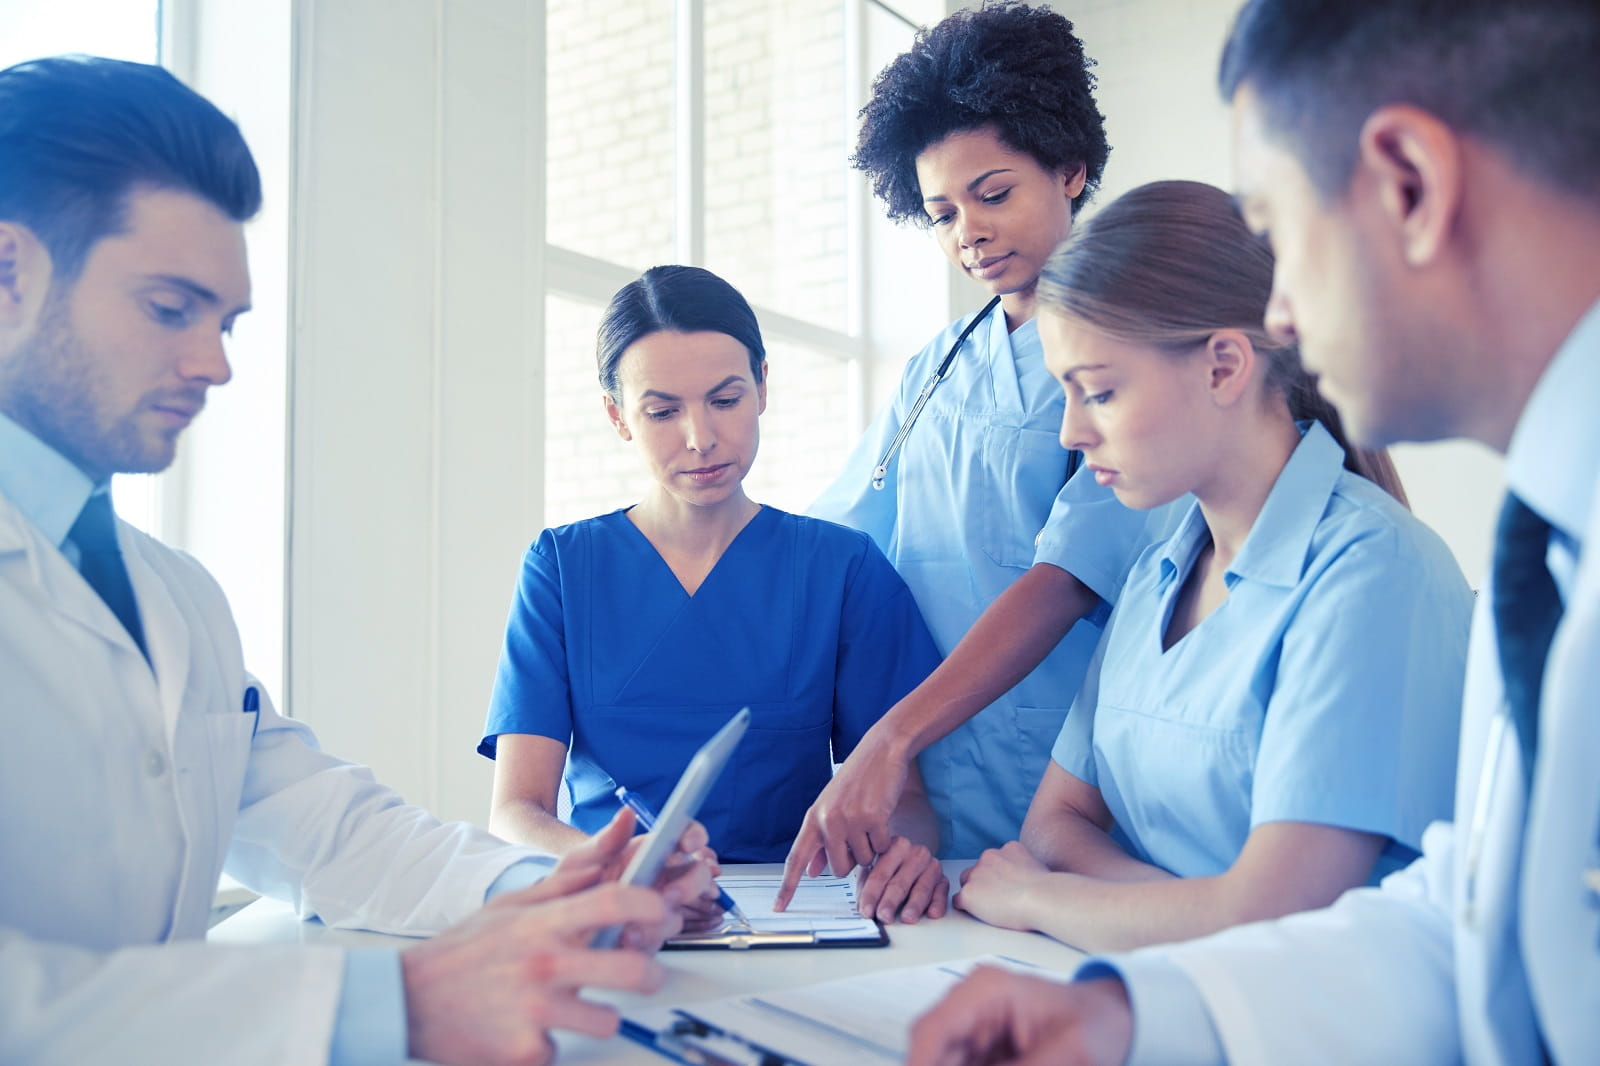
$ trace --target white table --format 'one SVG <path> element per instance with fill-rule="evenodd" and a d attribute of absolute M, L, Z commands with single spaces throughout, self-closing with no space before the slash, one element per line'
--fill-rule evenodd
<path fill-rule="evenodd" d="M 855 974 L 994 953 L 1057 969 L 1071 969 L 1083 954 L 1041 935 L 993 928 L 953 908 L 943 920 L 889 927 L 889 948 L 726 951 L 664 951 L 658 957 L 667 970 L 667 981 L 654 997 L 595 991 L 591 998 L 617 1004 L 623 1011 L 642 1003 L 681 1005 L 737 994 L 797 986 Z M 285 903 L 262 899 L 212 928 L 209 940 L 230 943 L 328 943 L 352 946 L 405 946 L 407 939 L 379 934 L 329 929 L 317 922 L 300 922 Z M 604 1042 L 563 1033 L 558 1036 L 561 1063 L 658 1065 L 667 1061 L 621 1037 Z M 728 873 L 779 873 L 781 866 L 727 866 Z M 944 865 L 954 887 L 966 862 L 948 862 Z"/>

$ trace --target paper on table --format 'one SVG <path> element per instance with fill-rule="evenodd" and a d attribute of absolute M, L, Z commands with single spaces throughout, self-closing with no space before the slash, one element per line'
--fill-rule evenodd
<path fill-rule="evenodd" d="M 658 1030 L 670 1026 L 670 1016 L 693 1019 L 733 1036 L 739 1043 L 776 1051 L 786 1062 L 819 1065 L 843 1062 L 901 1062 L 908 1049 L 911 1026 L 979 963 L 1047 976 L 1048 972 L 1018 960 L 992 955 L 943 963 L 879 971 L 812 985 L 716 1000 L 673 1011 L 658 1009 L 629 1016 Z"/>
<path fill-rule="evenodd" d="M 787 911 L 773 912 L 772 905 L 781 882 L 781 875 L 719 877 L 719 884 L 736 902 L 749 920 L 751 928 L 759 932 L 810 932 L 820 939 L 855 939 L 878 936 L 879 929 L 871 919 L 861 917 L 857 910 L 854 882 L 849 878 L 802 878 Z"/>

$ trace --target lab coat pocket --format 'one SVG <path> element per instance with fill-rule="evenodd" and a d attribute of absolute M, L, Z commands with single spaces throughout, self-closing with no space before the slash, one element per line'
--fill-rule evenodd
<path fill-rule="evenodd" d="M 982 512 L 974 518 L 981 524 L 983 550 L 993 564 L 1023 569 L 1033 565 L 1036 539 L 1046 523 L 1055 499 L 1065 481 L 1068 455 L 1054 432 L 1020 427 L 988 426 L 984 432 L 983 463 L 991 490 L 972 502 Z"/>
<path fill-rule="evenodd" d="M 210 769 L 211 800 L 215 811 L 218 854 L 225 854 L 232 836 L 241 801 L 244 781 L 249 762 L 257 715 L 248 713 L 217 713 L 206 715 L 207 737 L 206 764 Z"/>

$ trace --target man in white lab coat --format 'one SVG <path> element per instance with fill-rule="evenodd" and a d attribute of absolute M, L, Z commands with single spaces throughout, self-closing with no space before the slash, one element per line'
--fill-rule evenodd
<path fill-rule="evenodd" d="M 229 380 L 222 338 L 250 300 L 242 227 L 262 197 L 254 161 L 232 121 L 159 68 L 83 57 L 40 61 L 0 71 L 0 727 L 0 1062 L 389 1063 L 409 1055 L 446 1062 L 543 1062 L 553 1053 L 547 1030 L 560 1026 L 603 1036 L 617 1028 L 616 1012 L 578 999 L 581 986 L 646 989 L 660 977 L 645 948 L 676 927 L 674 901 L 710 890 L 701 868 L 656 891 L 612 884 L 633 825 L 622 816 L 579 855 L 558 865 L 469 826 L 441 824 L 375 782 L 365 770 L 320 752 L 306 727 L 278 715 L 244 668 L 238 635 L 222 592 L 198 562 L 114 520 L 106 487 L 113 472 L 162 470 L 211 387 Z M 202 939 L 219 874 L 231 874 L 332 924 L 438 936 L 401 952 L 207 946 Z M 588 951 L 595 930 L 626 923 L 628 950 Z"/>
<path fill-rule="evenodd" d="M 1422 858 L 1375 889 L 1354 890 L 1328 909 L 1183 944 L 1089 961 L 1067 985 L 984 971 L 917 1024 L 912 1063 L 995 1062 L 1589 1064 L 1600 1062 L 1600 412 L 1600 5 L 1593 0 L 1251 0 L 1238 17 L 1223 58 L 1222 90 L 1233 106 L 1235 163 L 1244 217 L 1270 238 L 1279 258 L 1267 325 L 1293 337 L 1356 438 L 1372 444 L 1466 436 L 1506 455 L 1506 485 L 1491 577 L 1480 599 L 1469 656 L 1454 822 L 1429 829 Z"/>

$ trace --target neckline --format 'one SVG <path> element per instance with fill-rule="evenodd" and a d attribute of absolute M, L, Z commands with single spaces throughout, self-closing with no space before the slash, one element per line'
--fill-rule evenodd
<path fill-rule="evenodd" d="M 693 592 L 688 590 L 652 540 L 627 516 L 634 504 L 611 513 L 613 518 L 623 526 L 647 548 L 657 563 L 687 600 L 693 600 L 713 579 L 729 556 L 758 522 L 763 522 L 763 516 L 774 509 L 764 504 L 758 504 L 756 511 L 736 533 L 707 571 Z"/>

